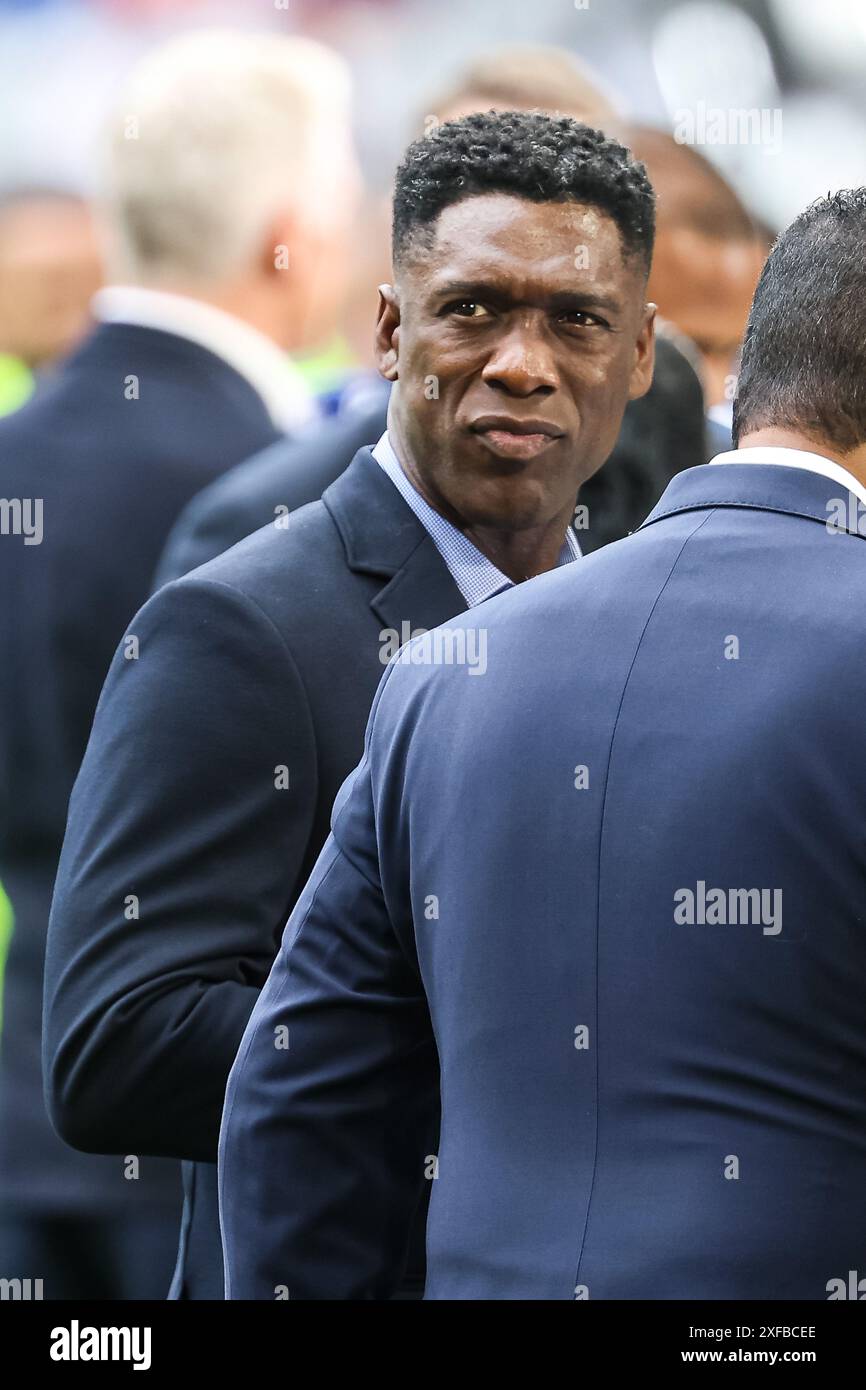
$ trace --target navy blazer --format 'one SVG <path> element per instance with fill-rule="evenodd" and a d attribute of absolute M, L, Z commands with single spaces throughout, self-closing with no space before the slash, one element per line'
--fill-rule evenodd
<path fill-rule="evenodd" d="M 369 708 L 387 658 L 408 628 L 431 628 L 466 605 L 429 535 L 370 453 L 363 449 L 321 501 L 257 532 L 224 555 L 158 591 L 129 626 L 139 639 L 139 660 L 126 660 L 122 645 L 109 673 L 72 801 L 52 914 L 46 967 L 45 1068 L 48 1100 L 57 1127 L 69 1142 L 83 1149 L 178 1156 L 186 1160 L 184 1225 L 174 1295 L 220 1299 L 223 1287 L 216 1190 L 217 1141 L 226 1080 L 253 1004 L 270 968 L 286 918 L 327 836 L 332 799 L 360 755 Z M 124 920 L 124 900 L 136 897 L 138 920 Z"/>
<path fill-rule="evenodd" d="M 22 409 L 0 421 L 0 498 L 40 500 L 43 519 L 42 543 L 26 545 L 22 536 L 0 536 L 0 873 L 16 917 L 6 970 L 2 1048 L 0 1052 L 0 1197 L 16 1211 L 36 1206 L 51 1213 L 109 1214 L 128 1203 L 152 1201 L 179 1209 L 180 1183 L 177 1168 L 143 1163 L 138 1182 L 125 1181 L 121 1163 L 77 1156 L 53 1133 L 42 1099 L 40 1048 L 43 959 L 51 896 L 71 789 L 85 748 L 97 699 L 115 648 L 130 619 L 146 597 L 170 527 L 191 497 L 225 470 L 278 437 L 263 402 L 247 381 L 218 357 L 186 339 L 151 329 L 114 324 L 99 326 Z"/>
<path fill-rule="evenodd" d="M 449 624 L 451 644 L 420 638 L 388 670 L 373 705 L 363 760 L 336 800 L 332 834 L 286 928 L 281 950 L 249 1023 L 228 1086 L 220 1154 L 221 1213 L 231 1298 L 387 1297 L 398 1278 L 419 1176 L 430 1180 L 427 1299 L 827 1299 L 863 1262 L 866 1242 L 866 744 L 863 737 L 866 633 L 866 548 L 854 517 L 834 532 L 839 485 L 803 469 L 745 464 L 695 468 L 677 477 L 640 531 L 582 562 L 526 583 Z M 472 633 L 486 633 L 486 670 L 442 662 Z M 424 1146 L 441 1090 L 441 1141 L 433 1155 Z"/>

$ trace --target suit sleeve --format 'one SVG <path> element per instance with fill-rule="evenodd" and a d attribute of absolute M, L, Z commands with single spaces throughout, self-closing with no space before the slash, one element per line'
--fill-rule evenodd
<path fill-rule="evenodd" d="M 286 928 L 283 946 L 255 1009 L 230 1078 L 220 1142 L 220 1212 L 226 1268 L 226 1296 L 233 1299 L 368 1299 L 389 1297 L 400 1284 L 413 1215 L 425 1184 L 425 1157 L 435 1152 L 439 1099 L 438 1057 L 417 962 L 401 945 L 388 916 L 380 882 L 369 762 L 364 758 L 335 803 L 333 831 Z"/>
<path fill-rule="evenodd" d="M 316 765 L 313 727 L 301 680 L 279 632 L 253 601 L 226 584 L 190 579 L 163 589 L 137 614 L 112 664 L 73 795 L 50 921 L 45 976 L 44 1069 L 47 1105 L 60 1135 L 75 1147 L 94 1152 L 128 1152 L 215 1161 L 225 1082 L 258 992 L 266 979 L 282 926 L 300 883 L 316 797 Z"/>

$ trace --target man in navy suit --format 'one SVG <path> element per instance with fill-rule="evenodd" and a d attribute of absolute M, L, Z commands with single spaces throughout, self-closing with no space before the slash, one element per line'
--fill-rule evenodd
<path fill-rule="evenodd" d="M 643 394 L 652 376 L 653 311 L 644 294 L 653 227 L 653 194 L 644 172 L 618 143 L 570 120 L 512 113 L 468 116 L 411 145 L 396 178 L 394 239 L 397 279 L 381 293 L 376 345 L 381 374 L 393 384 L 388 429 L 373 450 L 362 449 L 320 501 L 273 522 L 212 562 L 159 590 L 131 625 L 142 651 L 136 664 L 114 657 L 72 802 L 52 915 L 46 974 L 45 1077 L 55 1122 L 70 1142 L 85 1148 L 183 1156 L 187 1201 L 175 1294 L 219 1298 L 223 1289 L 215 1162 L 226 1080 L 250 1014 L 273 961 L 283 925 L 327 837 L 332 799 L 361 753 L 369 708 L 387 660 L 411 632 L 432 627 L 532 575 L 572 562 L 579 553 L 570 524 L 580 484 L 610 456 L 627 399 Z M 132 927 L 115 910 L 125 894 L 135 894 L 141 911 Z M 423 1282 L 423 1255 L 414 1247 L 405 1292 Z"/>
<path fill-rule="evenodd" d="M 21 533 L 0 535 L 0 870 L 16 916 L 6 976 L 0 1075 L 0 1277 L 41 1276 L 46 1298 L 164 1296 L 170 1282 L 180 1213 L 180 1174 L 177 1165 L 150 1161 L 129 1145 L 120 1160 L 77 1155 L 55 1136 L 45 1110 L 40 1062 L 42 970 L 51 897 L 69 800 L 101 687 L 118 642 L 147 594 L 169 529 L 192 496 L 229 468 L 310 418 L 310 401 L 285 351 L 300 344 L 310 308 L 308 274 L 275 264 L 273 246 L 285 244 L 299 262 L 320 239 L 320 223 L 304 224 L 306 188 L 315 196 L 322 178 L 317 151 L 322 120 L 316 73 L 343 75 L 342 64 L 323 51 L 282 39 L 225 40 L 200 34 L 156 52 L 133 78 L 114 126 L 107 188 L 114 282 L 95 298 L 96 329 L 27 406 L 0 424 L 0 493 Z M 248 200 L 237 205 L 221 193 L 240 174 L 251 181 Z M 131 930 L 127 887 L 107 910 Z M 133 628 L 124 652 L 130 670 L 145 657 Z M 248 112 L 249 91 L 266 81 L 268 96 Z M 225 143 L 225 123 L 234 122 L 235 140 Z"/>
<path fill-rule="evenodd" d="M 221 1211 L 230 1297 L 358 1298 L 387 1296 L 399 1278 L 420 1174 L 430 1179 L 427 1299 L 819 1299 L 845 1297 L 866 1250 L 866 1026 L 864 664 L 866 625 L 866 188 L 818 202 L 779 239 L 758 286 L 746 337 L 735 420 L 738 450 L 678 476 L 636 534 L 413 641 L 390 665 L 373 704 L 362 762 L 336 799 L 331 835 L 287 926 L 281 951 L 251 1018 L 229 1081 L 220 1147 Z M 441 1095 L 441 1140 L 426 1148 Z M 484 648 L 484 674 L 469 659 Z"/>

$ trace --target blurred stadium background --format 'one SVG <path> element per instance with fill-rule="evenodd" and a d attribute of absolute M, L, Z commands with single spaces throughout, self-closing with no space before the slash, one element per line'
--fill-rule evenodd
<path fill-rule="evenodd" d="M 217 23 L 303 32 L 331 44 L 349 60 L 355 73 L 357 134 L 366 174 L 374 186 L 384 187 L 427 88 L 436 89 L 454 69 L 492 44 L 531 40 L 561 45 L 582 57 L 607 83 L 612 94 L 633 119 L 666 125 L 676 110 L 703 101 L 709 106 L 784 107 L 785 137 L 782 148 L 763 158 L 753 150 L 727 146 L 716 154 L 751 206 L 768 222 L 786 220 L 820 189 L 862 176 L 866 151 L 866 7 L 858 0 L 630 0 L 301 0 L 0 0 L 0 187 L 23 182 L 70 184 L 85 190 L 93 183 L 92 141 L 99 122 L 130 65 L 147 48 L 181 29 Z"/>
<path fill-rule="evenodd" d="M 478 55 L 506 42 L 557 44 L 585 61 L 627 119 L 674 131 L 678 113 L 740 108 L 781 114 L 770 139 L 698 144 L 734 185 L 750 212 L 769 229 L 779 228 L 822 191 L 866 181 L 866 6 L 856 0 L 656 0 L 393 0 L 0 0 L 0 201 L 23 190 L 58 190 L 89 197 L 97 187 L 97 136 L 120 83 L 143 52 L 180 30 L 217 24 L 305 33 L 331 45 L 349 60 L 355 79 L 355 129 L 369 200 L 383 199 L 400 149 L 422 126 L 428 98 Z M 15 348 L 30 294 L 51 295 L 52 284 L 43 272 L 39 291 L 24 284 L 53 254 L 40 233 L 16 239 L 14 264 L 4 263 L 0 227 L 0 412 L 14 408 L 29 394 L 30 373 Z M 325 388 L 358 356 L 351 323 L 346 332 L 321 344 L 305 367 L 315 386 Z M 82 251 L 74 273 L 88 275 Z M 358 236 L 357 256 L 363 258 L 365 237 Z"/>

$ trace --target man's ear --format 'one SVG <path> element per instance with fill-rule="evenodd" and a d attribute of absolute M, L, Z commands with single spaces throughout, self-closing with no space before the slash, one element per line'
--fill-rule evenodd
<path fill-rule="evenodd" d="M 378 305 L 374 347 L 376 364 L 381 375 L 387 380 L 392 382 L 398 379 L 399 334 L 400 322 L 399 294 L 392 285 L 382 284 L 378 290 Z"/>
<path fill-rule="evenodd" d="M 646 394 L 652 383 L 655 358 L 655 319 L 657 307 L 654 303 L 648 303 L 645 307 L 643 323 L 635 345 L 635 353 L 630 382 L 629 393 L 629 400 L 636 399 Z"/>
<path fill-rule="evenodd" d="M 282 210 L 269 221 L 259 248 L 259 267 L 263 275 L 269 278 L 279 275 L 285 278 L 297 279 L 299 272 L 303 274 L 307 267 L 302 264 L 306 258 L 307 247 L 296 217 L 290 210 Z"/>

